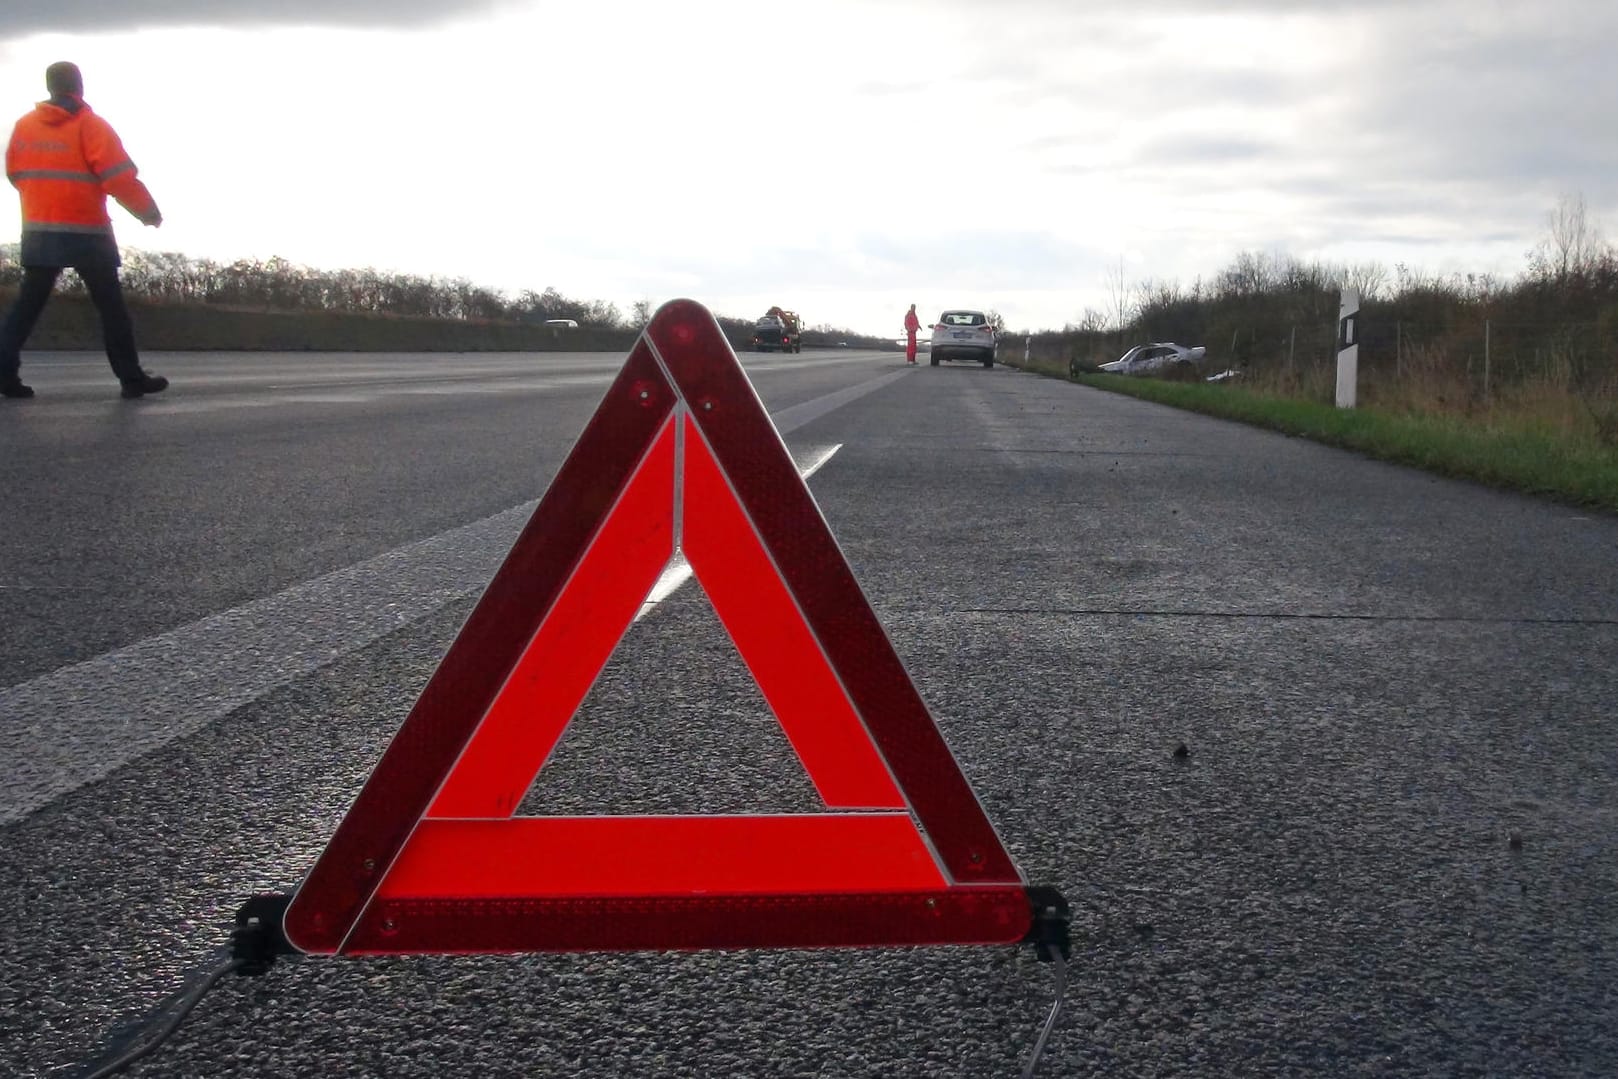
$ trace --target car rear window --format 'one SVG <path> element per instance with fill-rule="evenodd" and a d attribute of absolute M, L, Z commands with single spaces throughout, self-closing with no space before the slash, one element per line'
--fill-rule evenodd
<path fill-rule="evenodd" d="M 985 324 L 986 318 L 982 313 L 974 312 L 945 312 L 941 317 L 940 322 L 947 325 L 958 326 L 976 326 Z"/>

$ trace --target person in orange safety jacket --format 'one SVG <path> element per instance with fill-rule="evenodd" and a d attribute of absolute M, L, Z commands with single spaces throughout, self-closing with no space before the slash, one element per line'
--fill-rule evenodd
<path fill-rule="evenodd" d="M 146 373 L 140 365 L 132 324 L 119 281 L 120 254 L 105 204 L 109 194 L 145 225 L 159 227 L 163 217 L 112 127 L 84 102 L 82 74 L 74 63 L 58 62 L 46 69 L 46 85 L 51 98 L 17 121 L 5 153 L 6 176 L 20 194 L 22 213 L 21 258 L 23 276 L 16 299 L 0 326 L 0 397 L 31 398 L 34 390 L 20 382 L 20 353 L 64 268 L 74 269 L 100 314 L 107 357 L 127 399 L 165 390 L 168 380 Z"/>
<path fill-rule="evenodd" d="M 906 349 L 907 363 L 914 365 L 917 361 L 917 337 L 920 327 L 919 319 L 916 313 L 916 304 L 911 304 L 904 321 L 907 339 Z"/>

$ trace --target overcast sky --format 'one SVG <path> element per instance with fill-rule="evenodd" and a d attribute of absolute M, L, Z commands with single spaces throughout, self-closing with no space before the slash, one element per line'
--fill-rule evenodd
<path fill-rule="evenodd" d="M 85 69 L 87 100 L 117 127 L 167 217 L 158 233 L 115 211 L 123 245 L 219 259 L 279 255 L 301 264 L 460 276 L 514 293 L 529 287 L 619 303 L 690 296 L 727 315 L 753 315 L 778 302 L 820 322 L 872 333 L 895 332 L 910 301 L 928 318 L 953 305 L 999 309 L 1013 328 L 1058 327 L 1108 303 L 1108 275 L 1182 281 L 1215 274 L 1242 250 L 1516 275 L 1559 195 L 1581 193 L 1598 220 L 1618 222 L 1617 5 L 1593 0 L 1366 0 L 1333 4 L 1284 0 L 821 0 L 811 3 L 487 0 L 9 0 L 0 9 L 0 103 L 19 115 L 43 95 L 43 67 L 69 58 Z M 4 212 L 0 243 L 17 240 L 17 216 Z"/>

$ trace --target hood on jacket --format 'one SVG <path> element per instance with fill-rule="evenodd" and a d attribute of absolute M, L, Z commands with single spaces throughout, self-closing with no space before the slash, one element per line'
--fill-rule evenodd
<path fill-rule="evenodd" d="M 88 105 L 80 98 L 60 96 L 37 104 L 35 111 L 40 121 L 50 126 L 58 126 L 67 122 L 81 112 L 88 110 Z"/>

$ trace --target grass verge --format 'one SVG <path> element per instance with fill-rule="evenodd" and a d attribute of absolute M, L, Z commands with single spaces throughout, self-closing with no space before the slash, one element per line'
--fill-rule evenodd
<path fill-rule="evenodd" d="M 1363 409 L 1343 410 L 1324 404 L 1257 393 L 1231 386 L 1102 375 L 1076 375 L 1073 380 L 1092 387 L 1259 426 L 1364 453 L 1369 456 L 1442 474 L 1618 513 L 1618 451 L 1540 433 L 1484 427 L 1456 418 L 1410 415 L 1391 415 Z"/>

